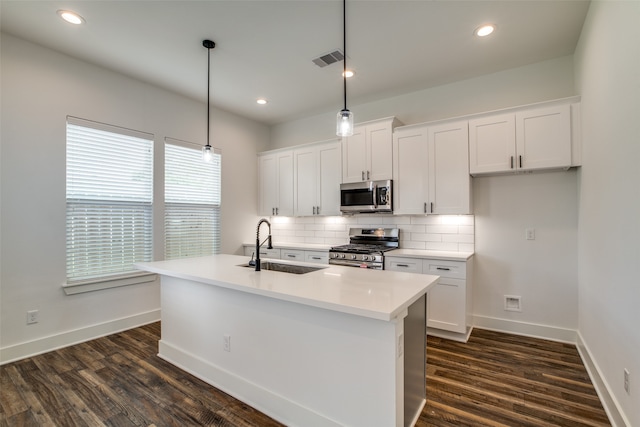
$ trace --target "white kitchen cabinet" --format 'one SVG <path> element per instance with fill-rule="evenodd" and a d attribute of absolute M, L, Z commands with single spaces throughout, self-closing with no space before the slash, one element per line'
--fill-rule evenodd
<path fill-rule="evenodd" d="M 393 129 L 401 123 L 396 118 L 392 117 L 355 125 L 353 136 L 342 138 L 342 182 L 346 183 L 359 182 L 370 180 L 383 180 L 392 179 L 392 145 Z"/>
<path fill-rule="evenodd" d="M 279 215 L 284 216 L 292 216 L 294 204 L 294 183 L 293 150 L 284 150 L 282 151 L 262 153 L 259 157 L 259 191 L 260 189 L 259 212 L 260 215 L 271 216 Z"/>
<path fill-rule="evenodd" d="M 563 168 L 572 167 L 572 133 L 571 104 L 565 103 L 558 105 L 551 105 L 520 109 L 521 110 L 476 118 L 469 120 L 469 136 L 470 174 L 480 174 Z"/>
<path fill-rule="evenodd" d="M 436 275 L 440 276 L 438 283 L 430 290 L 427 296 L 427 322 L 428 334 L 466 342 L 472 330 L 472 286 L 471 282 L 473 258 L 469 258 L 465 261 L 455 261 L 425 258 L 385 256 L 385 269 L 395 271 L 401 271 L 420 274 Z"/>
<path fill-rule="evenodd" d="M 322 143 L 309 145 L 294 150 L 294 216 L 333 215 L 340 215 L 341 154 L 341 148 L 339 140 L 333 140 Z"/>
<path fill-rule="evenodd" d="M 264 245 L 260 249 L 260 258 L 263 259 L 263 258 L 280 259 L 281 257 L 281 249 L 278 248 L 268 249 Z M 254 256 L 255 259 L 255 245 L 244 245 L 244 255 L 249 257 Z"/>
<path fill-rule="evenodd" d="M 394 132 L 393 147 L 394 213 L 406 215 L 417 214 L 471 214 L 470 181 L 468 163 L 468 129 L 466 120 L 453 122 L 431 125 L 426 124 L 399 128 Z"/>

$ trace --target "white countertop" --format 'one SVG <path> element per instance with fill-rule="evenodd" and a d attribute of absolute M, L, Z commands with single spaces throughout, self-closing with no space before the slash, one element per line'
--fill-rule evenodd
<path fill-rule="evenodd" d="M 340 312 L 387 321 L 393 320 L 435 284 L 439 276 L 380 270 L 372 270 L 341 266 L 310 264 L 279 260 L 271 260 L 278 263 L 327 267 L 320 270 L 304 274 L 294 274 L 264 270 L 257 272 L 252 268 L 238 266 L 248 262 L 250 257 L 221 254 L 213 256 L 134 264 L 139 269 L 163 275 L 190 280 L 240 291 Z"/>
<path fill-rule="evenodd" d="M 385 253 L 385 256 L 390 257 L 398 256 L 399 257 L 411 258 L 432 259 L 457 261 L 465 261 L 472 257 L 475 253 L 471 252 L 460 252 L 440 251 L 413 249 L 396 249 Z"/>

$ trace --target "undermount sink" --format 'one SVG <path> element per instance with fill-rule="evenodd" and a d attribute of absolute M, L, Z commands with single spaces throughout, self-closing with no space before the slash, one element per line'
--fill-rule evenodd
<path fill-rule="evenodd" d="M 315 271 L 326 268 L 327 267 L 322 267 L 306 266 L 287 264 L 268 261 L 262 261 L 261 264 L 261 270 L 266 270 L 282 272 L 294 274 L 303 274 Z M 251 265 L 247 264 L 238 265 L 242 267 L 246 267 L 255 268 L 255 265 Z"/>

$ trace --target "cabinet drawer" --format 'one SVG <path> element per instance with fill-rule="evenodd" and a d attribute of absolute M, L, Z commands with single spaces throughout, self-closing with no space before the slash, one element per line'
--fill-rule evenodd
<path fill-rule="evenodd" d="M 328 264 L 328 252 L 318 251 L 305 251 L 305 260 L 306 262 Z"/>
<path fill-rule="evenodd" d="M 438 275 L 442 277 L 447 277 L 451 278 L 464 279 L 466 278 L 466 262 L 438 260 L 424 259 L 423 272 L 425 274 Z"/>
<path fill-rule="evenodd" d="M 422 272 L 422 260 L 418 259 L 403 258 L 391 257 L 385 257 L 385 269 L 395 271 L 402 271 L 421 274 Z"/>
<path fill-rule="evenodd" d="M 261 248 L 260 249 L 260 258 L 267 258 L 280 259 L 280 249 L 267 249 L 263 247 Z M 252 253 L 256 251 L 252 250 Z"/>
<path fill-rule="evenodd" d="M 304 251 L 300 250 L 282 249 L 281 252 L 281 259 L 285 260 L 298 261 L 304 261 L 305 257 L 305 255 Z"/>

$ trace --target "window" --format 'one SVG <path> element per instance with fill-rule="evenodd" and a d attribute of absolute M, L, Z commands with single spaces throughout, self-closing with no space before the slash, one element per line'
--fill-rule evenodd
<path fill-rule="evenodd" d="M 214 149 L 214 162 L 208 164 L 202 160 L 201 147 L 196 145 L 167 138 L 165 145 L 165 259 L 171 259 L 209 255 L 219 253 L 220 249 L 221 170 L 221 153 L 219 149 Z"/>
<path fill-rule="evenodd" d="M 67 286 L 117 279 L 140 273 L 132 264 L 152 260 L 152 227 L 153 135 L 69 117 L 67 121 L 66 176 L 66 230 Z"/>

